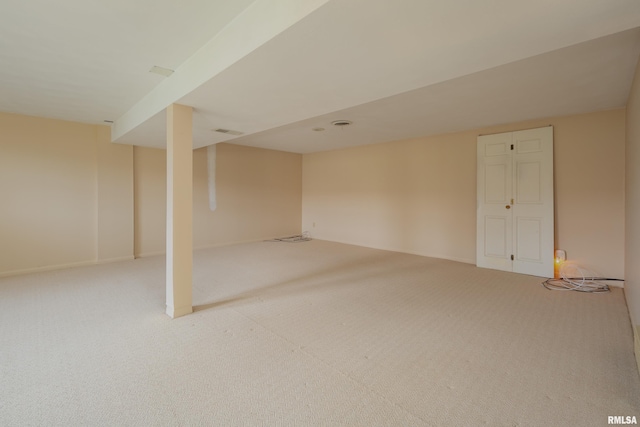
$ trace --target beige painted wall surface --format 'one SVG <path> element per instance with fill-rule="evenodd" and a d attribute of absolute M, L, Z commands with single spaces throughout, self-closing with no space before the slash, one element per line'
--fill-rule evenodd
<path fill-rule="evenodd" d="M 127 231 L 123 218 L 132 216 L 132 202 L 119 202 L 119 196 L 126 193 L 126 186 L 131 184 L 131 173 L 124 172 L 124 177 L 112 169 L 114 164 L 127 163 L 131 149 L 108 145 L 108 127 L 83 124 L 11 114 L 0 114 L 0 276 L 74 265 L 93 263 L 101 260 L 103 255 L 108 258 L 124 258 L 132 256 L 131 248 L 122 242 L 133 238 Z M 107 212 L 100 190 L 107 194 L 108 212 L 115 216 L 111 224 L 100 219 L 98 212 Z"/>
<path fill-rule="evenodd" d="M 248 241 L 254 241 L 299 233 L 301 229 L 301 207 L 302 157 L 297 154 L 226 144 L 218 144 L 216 174 L 217 208 L 214 212 L 209 209 L 206 147 L 194 151 L 194 208 L 193 212 L 194 248 L 201 248 Z M 165 252 L 166 191 L 166 151 L 156 149 L 135 147 L 135 251 L 136 256 L 148 256 Z"/>
<path fill-rule="evenodd" d="M 315 238 L 475 263 L 476 215 L 476 139 L 479 134 L 490 134 L 553 125 L 554 133 L 556 220 L 556 246 L 567 251 L 569 259 L 600 274 L 622 278 L 624 271 L 624 167 L 625 111 L 623 109 L 504 125 L 470 131 L 312 154 L 303 156 L 303 230 L 309 230 Z"/>
<path fill-rule="evenodd" d="M 626 246 L 625 256 L 626 260 L 625 265 L 625 293 L 633 324 L 635 325 L 636 331 L 640 328 L 640 62 L 636 70 L 635 77 L 627 106 L 626 131 L 627 138 L 626 145 Z M 640 365 L 640 354 L 635 354 L 638 360 Z"/>
<path fill-rule="evenodd" d="M 99 263 L 133 258 L 133 252 L 133 147 L 131 146 L 111 143 L 110 130 L 107 126 L 96 126 L 97 138 L 97 177 L 98 205 L 97 209 L 98 227 L 98 245 L 97 254 Z"/>
<path fill-rule="evenodd" d="M 471 138 L 460 138 L 456 135 L 447 135 L 440 137 L 372 145 L 351 149 L 305 155 L 303 159 L 303 230 L 309 230 L 312 236 L 321 239 L 471 262 L 475 259 L 475 216 L 468 214 L 475 211 L 475 147 Z"/>
<path fill-rule="evenodd" d="M 135 146 L 134 151 L 134 253 L 136 257 L 153 255 L 165 253 L 166 247 L 166 150 Z"/>

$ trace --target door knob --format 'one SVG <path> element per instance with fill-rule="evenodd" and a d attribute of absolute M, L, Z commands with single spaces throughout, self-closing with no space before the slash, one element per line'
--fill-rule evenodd
<path fill-rule="evenodd" d="M 505 209 L 509 209 L 512 207 L 509 205 L 504 206 L 507 208 Z"/>

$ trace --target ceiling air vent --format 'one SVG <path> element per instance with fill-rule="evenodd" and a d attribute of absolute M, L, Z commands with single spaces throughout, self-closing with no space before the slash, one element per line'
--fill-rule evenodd
<path fill-rule="evenodd" d="M 330 123 L 335 126 L 340 127 L 348 126 L 352 124 L 352 122 L 348 120 L 337 120 Z"/>
<path fill-rule="evenodd" d="M 243 134 L 243 132 L 233 130 L 218 128 L 219 129 L 214 129 L 215 132 L 224 133 L 226 134 L 238 136 Z"/>

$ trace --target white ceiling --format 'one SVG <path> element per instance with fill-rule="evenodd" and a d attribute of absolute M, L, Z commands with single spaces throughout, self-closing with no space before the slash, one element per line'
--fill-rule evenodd
<path fill-rule="evenodd" d="M 232 143 L 306 153 L 480 128 L 499 124 L 618 108 L 626 104 L 640 48 L 640 28 L 631 30 L 536 56 L 382 99 L 234 139 Z M 346 119 L 354 123 L 348 127 L 331 126 L 331 122 Z M 323 127 L 322 133 L 312 130 Z"/>
<path fill-rule="evenodd" d="M 116 120 L 165 78 L 148 72 L 153 65 L 175 70 L 247 7 L 253 0 L 81 0 L 1 0 L 0 9 L 0 111 L 91 123 L 101 123 L 105 120 Z"/>
<path fill-rule="evenodd" d="M 481 0 L 337 0 L 119 1 L 60 0 L 54 4 L 46 0 L 4 1 L 0 21 L 0 110 L 91 123 L 115 119 L 112 134 L 116 142 L 156 147 L 165 147 L 164 108 L 173 102 L 194 106 L 194 148 L 222 141 L 303 153 L 481 127 L 501 123 L 624 107 L 640 49 L 640 2 L 636 0 Z M 154 64 L 177 70 L 168 79 L 147 72 Z M 331 120 L 349 119 L 355 123 L 346 129 L 333 128 Z M 211 131 L 217 127 L 245 132 L 240 138 Z M 324 133 L 310 130 L 316 127 L 325 127 Z"/>

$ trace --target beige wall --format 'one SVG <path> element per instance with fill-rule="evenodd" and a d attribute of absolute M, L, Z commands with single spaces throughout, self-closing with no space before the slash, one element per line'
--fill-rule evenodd
<path fill-rule="evenodd" d="M 112 144 L 108 127 L 0 113 L 0 276 L 132 258 L 135 252 L 137 256 L 165 253 L 166 201 L 166 151 Z M 218 208 L 214 213 L 209 210 L 208 200 L 206 148 L 194 151 L 194 246 L 198 248 L 299 233 L 301 228 L 301 155 L 225 144 L 219 144 L 217 177 Z"/>
<path fill-rule="evenodd" d="M 297 154 L 226 144 L 217 144 L 216 176 L 217 208 L 213 213 L 209 208 L 207 172 L 207 148 L 194 150 L 194 209 L 193 213 L 194 247 L 202 248 L 240 242 L 260 240 L 299 233 L 301 229 L 302 161 L 301 156 Z M 135 217 L 135 256 L 148 256 L 165 252 L 166 190 L 166 151 L 157 149 L 134 147 Z"/>
<path fill-rule="evenodd" d="M 134 253 L 136 257 L 165 253 L 166 247 L 166 150 L 135 146 L 134 151 Z"/>
<path fill-rule="evenodd" d="M 470 131 L 305 155 L 303 159 L 303 230 L 308 230 L 316 238 L 475 263 L 476 215 L 476 139 L 478 134 L 487 134 L 553 125 L 555 142 L 556 234 L 556 247 L 567 250 L 568 258 L 587 268 L 604 275 L 622 278 L 624 273 L 624 185 L 625 111 L 621 109 L 582 115 L 556 118 L 498 126 Z"/>
<path fill-rule="evenodd" d="M 0 276 L 74 265 L 79 265 L 132 257 L 133 205 L 132 170 L 132 147 L 109 144 L 109 127 L 0 113 Z"/>
<path fill-rule="evenodd" d="M 133 217 L 133 147 L 125 145 L 111 143 L 110 130 L 108 126 L 96 126 L 97 138 L 97 249 L 97 257 L 99 262 L 106 262 L 124 259 L 129 259 L 133 257 L 133 234 L 134 228 Z"/>
<path fill-rule="evenodd" d="M 625 283 L 625 292 L 629 309 L 636 333 L 640 327 L 640 63 L 637 68 L 631 92 L 627 106 L 626 131 L 626 207 L 625 216 L 626 220 Z M 640 342 L 636 337 L 636 356 L 640 364 L 640 346 Z"/>

